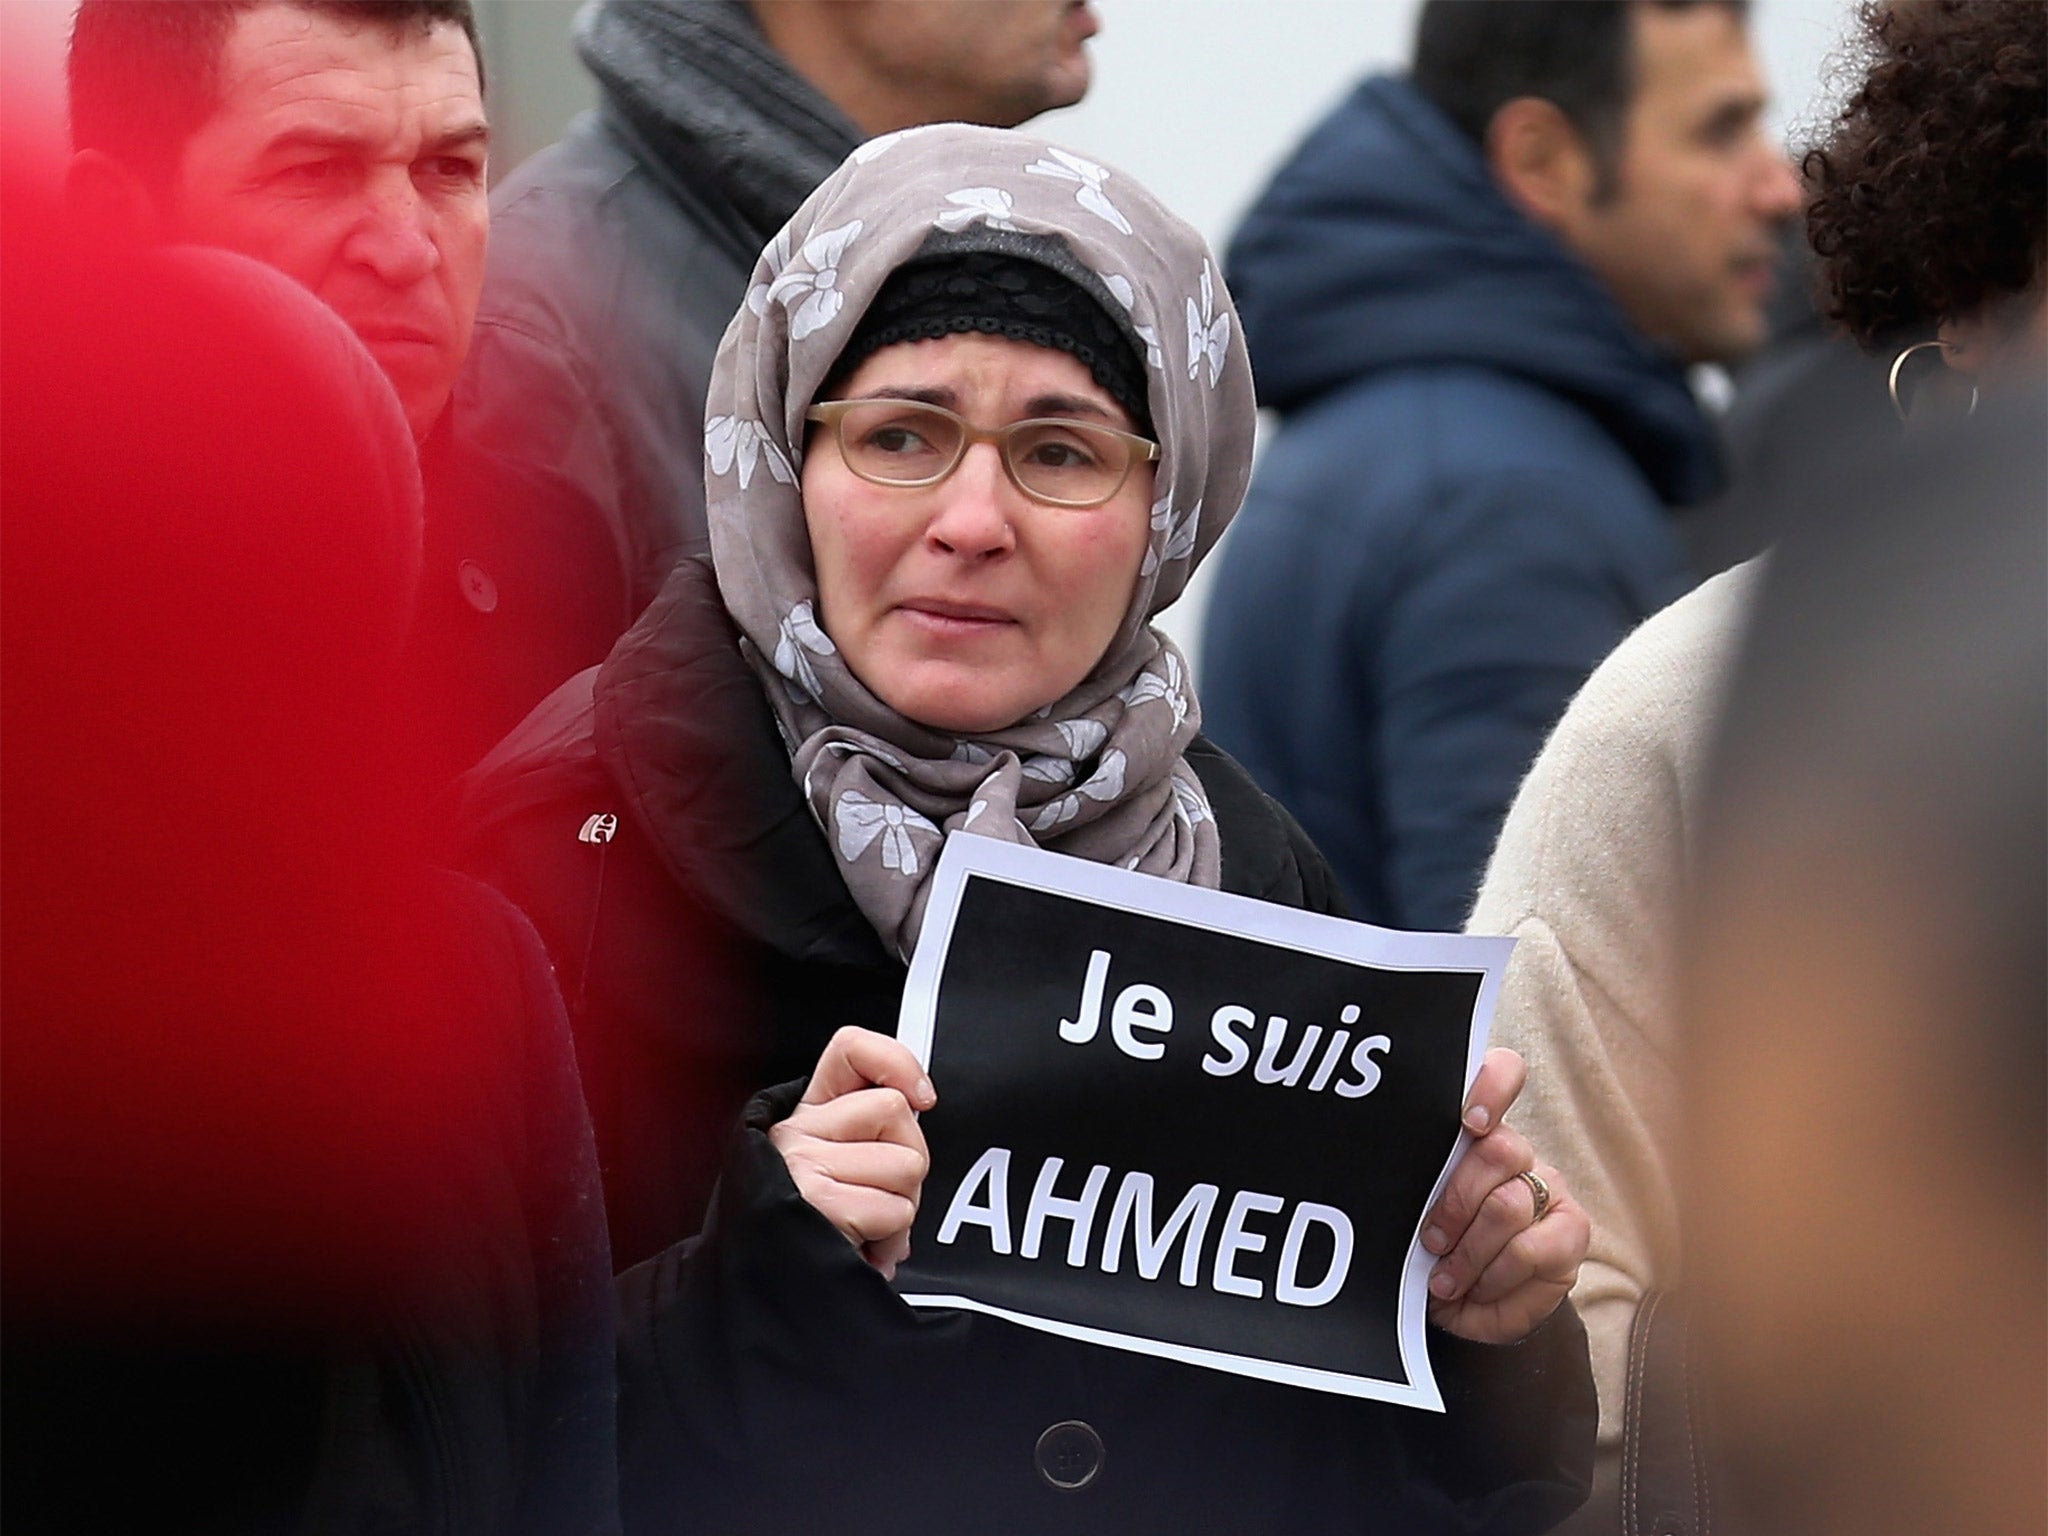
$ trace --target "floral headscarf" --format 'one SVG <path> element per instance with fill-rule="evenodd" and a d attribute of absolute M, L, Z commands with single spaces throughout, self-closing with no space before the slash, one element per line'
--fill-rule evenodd
<path fill-rule="evenodd" d="M 1229 298 L 1201 236 L 1118 172 L 1020 132 L 942 124 L 883 136 L 860 147 L 802 206 L 759 259 L 746 303 L 726 333 L 710 381 L 706 433 L 709 530 L 718 583 L 791 750 L 794 772 L 831 843 L 850 892 L 886 942 L 907 957 L 923 914 L 925 887 L 945 835 L 960 829 L 1211 887 L 1219 883 L 1219 844 L 1206 793 L 1183 757 L 1201 722 L 1183 656 L 1149 621 L 1179 595 L 1242 501 L 1251 462 L 1255 409 L 1249 361 Z M 1008 728 L 965 736 L 922 726 L 881 703 L 852 673 L 816 618 L 817 583 L 798 483 L 806 411 L 881 283 L 901 264 L 934 250 L 998 250 L 1031 257 L 1076 282 L 1123 324 L 1149 375 L 1150 418 L 1161 444 L 1149 543 L 1126 615 L 1101 661 L 1070 694 Z"/>

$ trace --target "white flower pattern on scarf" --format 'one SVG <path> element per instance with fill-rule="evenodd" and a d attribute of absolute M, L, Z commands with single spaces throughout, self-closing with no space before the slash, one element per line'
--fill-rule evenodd
<path fill-rule="evenodd" d="M 1229 348 L 1231 329 L 1229 313 L 1216 313 L 1212 272 L 1209 262 L 1204 260 L 1199 285 L 1199 309 L 1193 296 L 1186 301 L 1186 313 L 1189 343 L 1188 378 L 1192 380 L 1198 377 L 1203 361 L 1207 360 L 1210 388 L 1215 387 L 1223 371 Z"/>
<path fill-rule="evenodd" d="M 1068 758 L 1047 754 L 1034 754 L 1023 763 L 1020 771 L 1023 778 L 1050 784 L 1065 784 L 1071 782 L 1076 771 L 1075 763 Z"/>
<path fill-rule="evenodd" d="M 839 265 L 863 228 L 863 220 L 856 219 L 844 225 L 808 237 L 800 247 L 801 265 L 790 261 L 768 285 L 764 303 L 780 301 L 790 312 L 790 336 L 800 341 L 829 324 L 844 307 L 844 295 L 838 290 Z"/>
<path fill-rule="evenodd" d="M 732 472 L 737 464 L 738 483 L 743 490 L 749 486 L 758 461 L 764 462 L 772 479 L 785 484 L 795 485 L 796 476 L 787 456 L 759 422 L 730 416 L 715 416 L 706 421 L 705 454 L 712 471 L 721 475 Z"/>
<path fill-rule="evenodd" d="M 1112 802 L 1123 793 L 1126 759 L 1122 752 L 1112 750 L 1104 755 L 1095 773 L 1075 791 L 1061 796 L 1041 807 L 1027 825 L 1033 833 L 1047 832 L 1074 818 L 1080 811 L 1083 798 L 1101 802 Z"/>
<path fill-rule="evenodd" d="M 750 286 L 745 300 L 749 309 L 757 317 L 765 315 L 771 298 L 771 289 L 788 265 L 791 254 L 791 234 L 789 226 L 780 229 L 762 253 L 761 264 L 766 268 L 765 281 L 759 281 Z"/>
<path fill-rule="evenodd" d="M 935 225 L 940 229 L 956 233 L 977 221 L 991 228 L 1014 232 L 1019 228 L 1010 218 L 1015 203 L 1008 192 L 993 187 L 970 187 L 948 194 L 947 201 L 951 206 L 936 216 Z"/>
<path fill-rule="evenodd" d="M 1185 687 L 1184 668 L 1177 654 L 1169 652 L 1165 658 L 1166 664 L 1163 675 L 1149 671 L 1141 675 L 1119 695 L 1130 709 L 1149 702 L 1163 702 L 1170 710 L 1175 730 L 1185 721 L 1189 708 Z"/>
<path fill-rule="evenodd" d="M 1083 208 L 1112 225 L 1122 234 L 1129 235 L 1135 231 L 1124 215 L 1102 191 L 1111 174 L 1106 168 L 1063 149 L 1049 147 L 1037 161 L 1025 167 L 1027 174 L 1041 175 L 1079 183 L 1075 199 Z"/>
<path fill-rule="evenodd" d="M 1133 320 L 1132 329 L 1144 344 L 1148 368 L 1163 370 L 1164 356 L 1160 345 L 1156 327 L 1135 323 L 1135 288 L 1128 277 L 1117 273 L 1101 274 L 1105 286 L 1127 312 L 1132 312 Z"/>
<path fill-rule="evenodd" d="M 882 867 L 907 877 L 917 877 L 922 867 L 916 838 L 921 835 L 935 842 L 941 840 L 937 826 L 904 805 L 876 801 L 851 789 L 840 796 L 835 806 L 840 854 L 849 864 L 861 858 L 880 839 Z"/>
<path fill-rule="evenodd" d="M 1086 718 L 1056 722 L 1056 727 L 1066 744 L 1070 758 L 1078 762 L 1093 756 L 1108 739 L 1108 728 L 1098 721 Z"/>
<path fill-rule="evenodd" d="M 1177 519 L 1172 515 L 1170 494 L 1153 505 L 1150 524 L 1153 532 L 1165 535 L 1158 548 L 1148 548 L 1141 567 L 1141 574 L 1151 576 L 1164 563 L 1187 559 L 1192 555 L 1197 541 L 1202 504 L 1199 500 Z"/>
<path fill-rule="evenodd" d="M 1065 748 L 1063 756 L 1047 753 L 1033 755 L 1023 763 L 1021 770 L 1022 777 L 1051 784 L 1065 784 L 1072 781 L 1080 763 L 1093 756 L 1109 738 L 1108 728 L 1099 721 L 1084 717 L 1053 722 Z"/>
<path fill-rule="evenodd" d="M 778 640 L 773 660 L 774 669 L 794 688 L 800 688 L 803 692 L 792 697 L 815 700 L 820 691 L 819 681 L 810 657 L 836 654 L 836 645 L 816 622 L 812 602 L 797 603 L 779 625 Z"/>

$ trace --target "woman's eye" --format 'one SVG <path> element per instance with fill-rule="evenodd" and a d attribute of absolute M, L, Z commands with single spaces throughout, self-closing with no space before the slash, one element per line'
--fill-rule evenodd
<path fill-rule="evenodd" d="M 1072 438 L 1047 438 L 1031 444 L 1026 457 L 1031 464 L 1054 470 L 1082 470 L 1096 467 L 1100 462 L 1100 455 L 1085 441 Z"/>
<path fill-rule="evenodd" d="M 909 426 L 891 425 L 872 430 L 865 437 L 863 445 L 881 454 L 896 455 L 924 451 L 928 446 L 920 434 Z"/>

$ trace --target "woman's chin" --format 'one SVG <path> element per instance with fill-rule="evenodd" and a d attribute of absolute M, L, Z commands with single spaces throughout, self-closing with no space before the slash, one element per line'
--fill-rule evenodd
<path fill-rule="evenodd" d="M 908 678 L 892 685 L 870 686 L 880 700 L 912 722 L 932 730 L 956 736 L 988 735 L 1019 723 L 1052 700 L 1040 697 L 1038 691 L 1026 690 L 989 675 L 985 669 L 970 669 L 968 676 Z"/>
<path fill-rule="evenodd" d="M 899 708 L 899 712 L 914 723 L 944 734 L 965 737 L 989 735 L 1017 724 L 1031 713 L 1031 708 L 1020 711 L 947 701 L 935 701 L 908 708 Z"/>

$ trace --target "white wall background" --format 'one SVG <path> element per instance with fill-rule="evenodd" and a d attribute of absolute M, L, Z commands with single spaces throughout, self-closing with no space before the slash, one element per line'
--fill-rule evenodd
<path fill-rule="evenodd" d="M 1086 102 L 1039 119 L 1035 127 L 1132 175 L 1191 221 L 1218 249 L 1263 182 L 1312 123 L 1368 70 L 1398 67 L 1405 57 L 1420 0 L 1093 0 L 1104 25 L 1091 46 L 1096 82 Z M 591 84 L 569 53 L 566 35 L 575 0 L 478 0 L 490 70 L 499 172 L 550 140 L 591 97 Z M 1752 30 L 1775 95 L 1774 122 L 1791 143 L 1804 142 L 1827 113 L 1832 83 L 1827 63 L 1847 27 L 1853 0 L 1753 0 Z M 62 52 L 72 0 L 0 0 L 0 68 L 6 72 L 9 137 L 61 110 Z M 1195 656 L 1207 586 L 1202 574 L 1164 623 Z"/>

